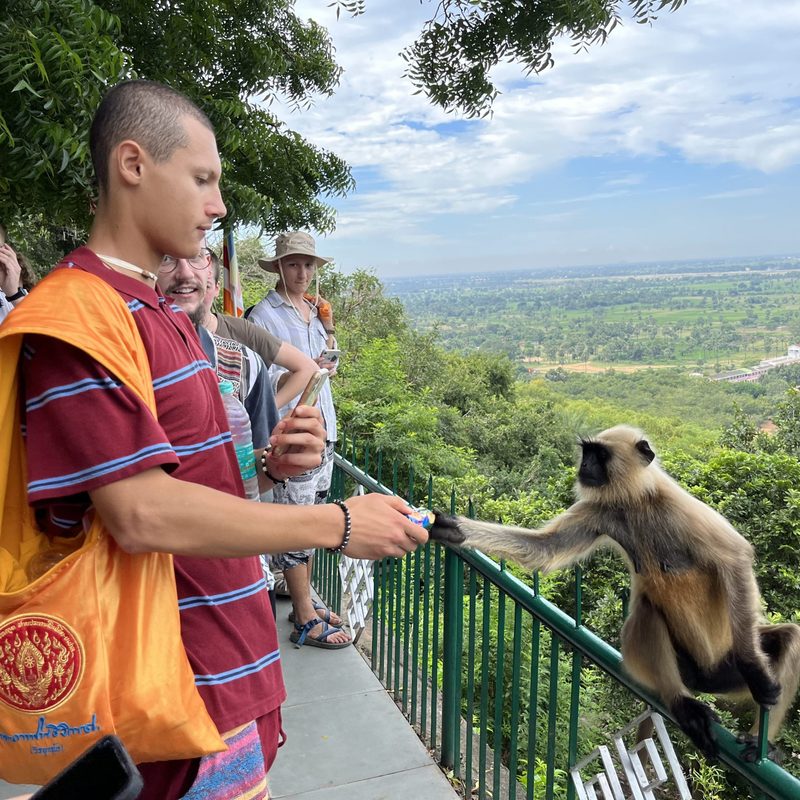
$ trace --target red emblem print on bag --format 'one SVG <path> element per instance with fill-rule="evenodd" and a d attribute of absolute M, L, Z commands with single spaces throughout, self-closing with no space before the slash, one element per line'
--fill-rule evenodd
<path fill-rule="evenodd" d="M 83 673 L 84 655 L 80 641 L 75 633 L 63 620 L 44 614 L 14 616 L 0 626 L 0 701 L 22 712 L 40 713 L 54 709 L 68 699 L 77 687 Z"/>

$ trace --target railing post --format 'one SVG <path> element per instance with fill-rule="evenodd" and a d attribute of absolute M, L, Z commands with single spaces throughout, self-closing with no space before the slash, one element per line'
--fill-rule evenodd
<path fill-rule="evenodd" d="M 460 733 L 460 677 L 462 653 L 462 632 L 461 628 L 462 588 L 459 578 L 460 571 L 460 559 L 454 551 L 448 548 L 445 550 L 444 569 L 444 597 L 442 693 L 441 765 L 449 770 L 454 768 Z"/>

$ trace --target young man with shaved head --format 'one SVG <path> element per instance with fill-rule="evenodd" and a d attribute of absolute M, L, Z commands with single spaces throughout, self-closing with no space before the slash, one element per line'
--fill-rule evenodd
<path fill-rule="evenodd" d="M 164 254 L 186 260 L 197 256 L 208 230 L 226 211 L 219 189 L 221 167 L 211 123 L 193 103 L 167 87 L 142 80 L 112 87 L 99 108 L 91 130 L 91 150 L 100 194 L 88 244 L 68 255 L 56 269 L 70 271 L 63 280 L 76 281 L 78 271 L 100 278 L 121 296 L 143 342 L 155 396 L 156 415 L 117 376 L 83 350 L 64 341 L 59 331 L 75 324 L 68 316 L 76 306 L 65 303 L 64 317 L 40 320 L 33 333 L 23 325 L 33 318 L 41 285 L 33 290 L 21 308 L 7 318 L 3 332 L 26 333 L 20 363 L 28 461 L 28 494 L 42 526 L 67 536 L 81 532 L 86 515 L 96 512 L 118 544 L 129 552 L 156 551 L 174 553 L 183 641 L 200 693 L 218 729 L 246 753 L 247 770 L 237 772 L 224 753 L 189 760 L 141 764 L 145 799 L 267 797 L 266 775 L 276 755 L 280 734 L 280 706 L 285 696 L 275 629 L 257 555 L 311 547 L 339 548 L 351 530 L 344 552 L 356 558 L 402 556 L 427 538 L 426 532 L 405 518 L 410 510 L 402 500 L 374 495 L 348 500 L 346 506 L 287 506 L 246 502 L 215 375 L 187 316 L 157 291 L 156 278 Z M 271 438 L 272 444 L 295 445 L 287 455 L 266 457 L 269 472 L 280 480 L 318 465 L 326 437 L 317 411 L 306 408 L 293 418 L 280 421 Z M 86 295 L 86 307 L 93 314 L 113 313 Z"/>

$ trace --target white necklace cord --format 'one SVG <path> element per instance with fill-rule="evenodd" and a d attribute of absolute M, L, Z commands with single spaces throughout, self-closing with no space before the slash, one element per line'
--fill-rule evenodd
<path fill-rule="evenodd" d="M 143 269 L 126 261 L 109 256 L 97 253 L 97 257 L 107 265 L 105 266 L 115 266 L 121 269 L 135 272 L 142 275 L 146 280 L 151 280 L 155 283 L 157 280 L 157 275 L 152 272 Z"/>

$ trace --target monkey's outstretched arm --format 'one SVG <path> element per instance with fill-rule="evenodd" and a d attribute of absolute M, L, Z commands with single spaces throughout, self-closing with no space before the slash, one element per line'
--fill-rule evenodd
<path fill-rule="evenodd" d="M 588 509 L 580 501 L 541 528 L 534 530 L 443 515 L 437 512 L 435 523 L 430 531 L 430 538 L 448 544 L 479 549 L 495 557 L 514 561 L 529 569 L 547 571 L 567 567 L 589 554 L 598 543 L 601 534 L 592 520 Z"/>

